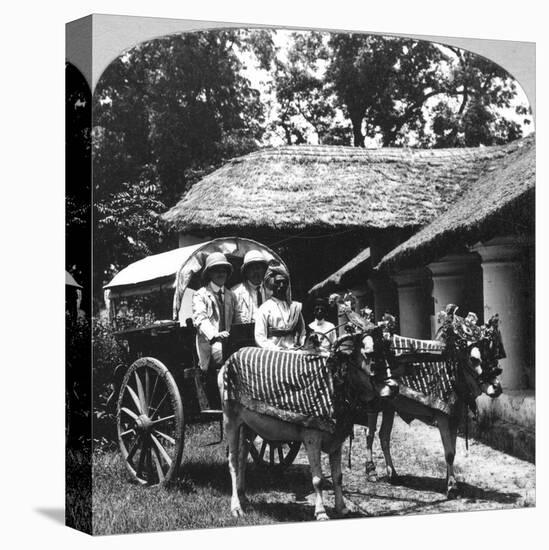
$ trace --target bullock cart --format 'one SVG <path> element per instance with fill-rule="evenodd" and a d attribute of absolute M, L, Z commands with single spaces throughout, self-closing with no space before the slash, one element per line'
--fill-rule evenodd
<path fill-rule="evenodd" d="M 119 448 L 126 468 L 133 479 L 145 486 L 166 483 L 175 478 L 182 464 L 184 450 L 186 426 L 191 423 L 219 421 L 220 425 L 220 439 L 214 443 L 220 443 L 223 438 L 222 412 L 214 396 L 205 388 L 199 367 L 195 343 L 196 333 L 191 321 L 193 292 L 201 286 L 201 274 L 205 259 L 211 252 L 222 252 L 233 265 L 233 274 L 227 286 L 230 287 L 239 282 L 240 268 L 244 255 L 252 249 L 261 251 L 266 260 L 285 264 L 276 253 L 260 243 L 245 238 L 220 238 L 146 258 L 125 268 L 105 287 L 107 304 L 112 323 L 120 329 L 115 332 L 115 337 L 126 353 L 127 360 L 115 369 L 113 399 L 116 403 L 116 417 Z M 281 471 L 293 463 L 302 443 L 291 441 L 268 441 L 258 438 L 250 442 L 250 456 L 259 467 Z M 122 328 L 133 299 L 141 303 L 148 300 L 156 317 L 165 317 L 138 327 Z M 223 352 L 228 357 L 243 346 L 254 346 L 254 324 L 232 325 L 229 340 Z"/>

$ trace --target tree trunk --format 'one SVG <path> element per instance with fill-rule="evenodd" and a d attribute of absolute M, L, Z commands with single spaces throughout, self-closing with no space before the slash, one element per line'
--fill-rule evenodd
<path fill-rule="evenodd" d="M 365 147 L 365 138 L 362 132 L 362 124 L 363 116 L 355 116 L 351 118 L 352 125 L 353 131 L 353 146 L 358 147 Z"/>

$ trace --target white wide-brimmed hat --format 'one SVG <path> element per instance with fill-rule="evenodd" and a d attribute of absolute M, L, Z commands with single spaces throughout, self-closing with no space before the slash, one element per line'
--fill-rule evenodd
<path fill-rule="evenodd" d="M 250 250 L 245 254 L 241 268 L 242 274 L 246 268 L 249 264 L 256 263 L 263 263 L 267 268 L 268 263 L 261 251 L 257 250 Z"/>
<path fill-rule="evenodd" d="M 203 272 L 203 278 L 207 275 L 208 271 L 215 267 L 222 266 L 226 268 L 229 272 L 229 276 L 232 274 L 233 268 L 230 262 L 226 258 L 224 254 L 220 252 L 212 252 L 207 256 Z"/>

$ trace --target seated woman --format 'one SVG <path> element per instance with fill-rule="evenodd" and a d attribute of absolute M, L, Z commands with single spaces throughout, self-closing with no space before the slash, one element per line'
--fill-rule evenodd
<path fill-rule="evenodd" d="M 263 348 L 277 350 L 291 350 L 302 346 L 305 338 L 305 325 L 302 314 L 302 303 L 291 300 L 289 284 L 289 276 L 284 267 L 280 265 L 271 265 L 267 270 L 264 281 L 265 287 L 272 292 L 272 296 L 260 306 L 257 312 L 255 324 L 255 339 L 258 346 Z"/>

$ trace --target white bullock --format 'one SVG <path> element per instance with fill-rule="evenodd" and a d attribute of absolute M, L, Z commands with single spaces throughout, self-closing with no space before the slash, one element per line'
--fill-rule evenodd
<path fill-rule="evenodd" d="M 229 454 L 228 459 L 232 485 L 231 512 L 236 517 L 244 515 L 241 503 L 246 502 L 245 491 L 245 472 L 248 452 L 247 441 L 253 440 L 256 434 L 267 440 L 276 441 L 300 441 L 304 444 L 311 469 L 313 487 L 316 494 L 315 505 L 315 516 L 317 520 L 329 519 L 325 509 L 322 493 L 321 450 L 329 455 L 336 513 L 342 517 L 348 513 L 343 500 L 341 461 L 342 445 L 352 429 L 352 418 L 355 407 L 362 406 L 375 397 L 369 374 L 365 369 L 363 347 L 367 332 L 362 331 L 356 334 L 342 336 L 336 342 L 327 363 L 333 376 L 334 389 L 335 429 L 333 433 L 281 419 L 269 414 L 261 413 L 246 407 L 236 400 L 231 400 L 225 390 L 225 371 L 228 367 L 228 361 L 221 369 L 218 379 L 221 394 L 226 436 L 228 441 Z"/>

